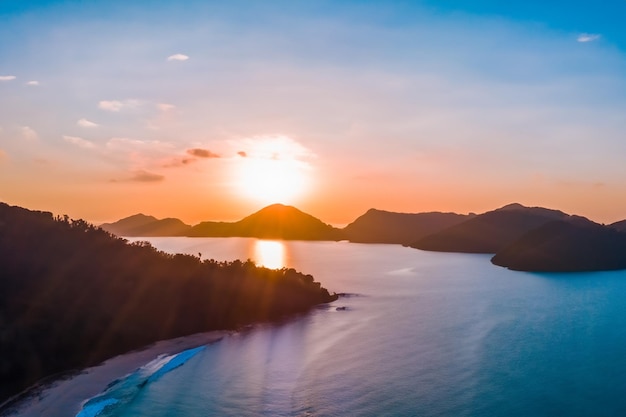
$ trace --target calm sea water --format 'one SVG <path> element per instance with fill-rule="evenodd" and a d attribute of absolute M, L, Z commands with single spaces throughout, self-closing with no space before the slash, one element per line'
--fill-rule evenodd
<path fill-rule="evenodd" d="M 626 416 L 626 272 L 566 274 L 516 273 L 490 264 L 489 256 L 424 252 L 395 245 L 367 245 L 338 242 L 271 242 L 252 239 L 149 238 L 157 248 L 170 252 L 202 253 L 202 257 L 226 260 L 248 257 L 271 267 L 289 266 L 310 274 L 332 291 L 354 294 L 286 323 L 256 327 L 207 346 L 172 357 L 159 358 L 111 387 L 108 392 L 88 403 L 80 416 L 140 416 Z"/>

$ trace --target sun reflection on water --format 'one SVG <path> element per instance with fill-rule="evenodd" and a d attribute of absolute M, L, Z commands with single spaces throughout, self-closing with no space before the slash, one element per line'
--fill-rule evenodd
<path fill-rule="evenodd" d="M 257 240 L 254 247 L 254 254 L 253 258 L 257 265 L 273 269 L 279 269 L 285 267 L 285 247 L 284 243 L 279 241 Z"/>

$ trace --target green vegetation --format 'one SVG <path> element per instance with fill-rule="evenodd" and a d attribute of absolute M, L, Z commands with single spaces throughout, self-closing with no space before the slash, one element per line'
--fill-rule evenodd
<path fill-rule="evenodd" d="M 309 276 L 291 269 L 273 270 L 256 266 L 250 261 L 219 262 L 181 254 L 173 255 L 158 251 L 146 242 L 130 243 L 82 220 L 71 220 L 67 217 L 53 217 L 50 213 L 32 211 L 0 203 L 0 401 L 44 377 L 59 372 L 92 365 L 112 356 L 164 339 L 217 329 L 235 329 L 246 324 L 277 319 L 289 315 L 305 312 L 316 305 L 337 299 Z"/>

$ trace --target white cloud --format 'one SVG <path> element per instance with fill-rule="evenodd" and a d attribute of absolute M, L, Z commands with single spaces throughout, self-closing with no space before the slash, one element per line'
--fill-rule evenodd
<path fill-rule="evenodd" d="M 28 86 L 38 86 L 40 85 L 39 81 L 35 80 L 32 80 L 25 83 Z"/>
<path fill-rule="evenodd" d="M 0 81 L 11 81 L 16 79 L 17 77 L 13 75 L 2 75 L 4 76 L 0 76 Z"/>
<path fill-rule="evenodd" d="M 123 103 L 120 101 L 112 100 L 114 101 L 110 101 L 102 100 L 104 101 L 100 101 L 98 106 L 100 109 L 109 111 L 118 112 L 123 108 Z"/>
<path fill-rule="evenodd" d="M 69 136 L 64 135 L 63 138 L 66 142 L 70 143 L 79 147 L 87 149 L 91 149 L 95 148 L 95 145 L 91 142 L 82 138 L 79 137 Z"/>
<path fill-rule="evenodd" d="M 156 105 L 158 109 L 164 112 L 170 111 L 175 109 L 176 108 L 174 105 L 163 103 L 159 103 Z"/>
<path fill-rule="evenodd" d="M 77 121 L 77 125 L 81 127 L 90 128 L 98 127 L 99 125 L 96 123 L 91 121 L 84 118 L 81 119 Z"/>
<path fill-rule="evenodd" d="M 38 139 L 38 135 L 36 131 L 30 127 L 26 126 L 24 126 L 20 128 L 20 132 L 22 136 L 25 140 L 32 141 L 36 140 Z"/>
<path fill-rule="evenodd" d="M 103 100 L 99 102 L 98 107 L 103 110 L 114 112 L 118 112 L 124 109 L 133 109 L 138 107 L 142 104 L 141 101 L 134 99 L 125 100 L 121 101 L 117 100 Z"/>
<path fill-rule="evenodd" d="M 167 61 L 185 61 L 189 59 L 189 56 L 182 54 L 178 53 L 170 56 L 167 59 Z"/>
<path fill-rule="evenodd" d="M 138 147 L 145 148 L 168 148 L 172 146 L 170 143 L 163 142 L 156 140 L 150 141 L 119 137 L 114 137 L 107 142 L 107 146 L 129 148 L 134 148 Z"/>
<path fill-rule="evenodd" d="M 577 38 L 577 41 L 583 43 L 595 41 L 601 38 L 600 34 L 581 33 Z"/>

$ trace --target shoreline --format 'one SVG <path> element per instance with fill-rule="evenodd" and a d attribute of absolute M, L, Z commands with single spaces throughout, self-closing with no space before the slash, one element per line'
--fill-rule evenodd
<path fill-rule="evenodd" d="M 159 341 L 140 349 L 116 356 L 105 361 L 98 365 L 81 370 L 69 371 L 64 374 L 58 375 L 58 379 L 50 380 L 44 380 L 5 402 L 5 409 L 0 409 L 0 416 L 32 417 L 45 415 L 62 416 L 74 416 L 79 413 L 84 402 L 105 391 L 111 382 L 127 375 L 162 354 L 175 354 L 185 350 L 218 342 L 228 335 L 236 333 L 236 331 L 219 330 L 183 336 L 178 338 Z"/>

